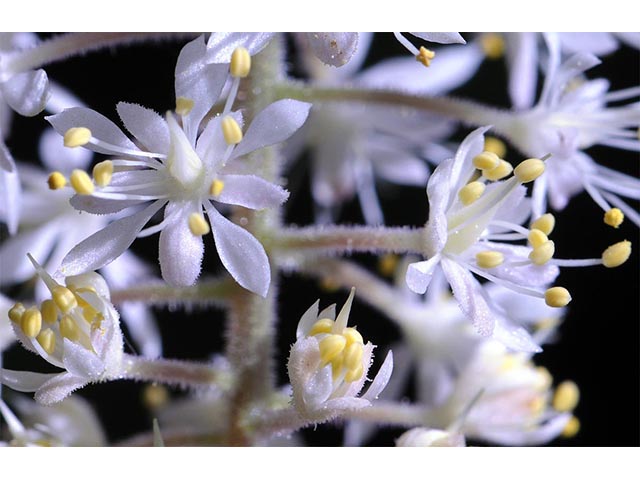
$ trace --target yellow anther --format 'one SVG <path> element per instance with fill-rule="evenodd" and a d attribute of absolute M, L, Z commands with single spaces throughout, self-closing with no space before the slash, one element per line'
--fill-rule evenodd
<path fill-rule="evenodd" d="M 111 181 L 114 169 L 112 161 L 106 160 L 95 165 L 93 169 L 93 177 L 97 185 L 104 187 L 108 185 Z"/>
<path fill-rule="evenodd" d="M 218 179 L 212 181 L 209 194 L 214 197 L 218 197 L 222 192 L 224 188 L 224 182 Z"/>
<path fill-rule="evenodd" d="M 230 116 L 227 116 L 222 119 L 221 123 L 223 134 L 225 141 L 228 145 L 235 145 L 241 142 L 243 135 L 242 131 L 239 125 L 234 118 Z"/>
<path fill-rule="evenodd" d="M 63 174 L 57 171 L 50 173 L 47 181 L 48 185 L 51 190 L 55 190 L 63 188 L 67 183 L 67 181 Z"/>
<path fill-rule="evenodd" d="M 33 307 L 26 310 L 22 316 L 20 324 L 22 330 L 25 335 L 30 338 L 35 338 L 40 332 L 42 325 L 42 316 L 40 311 L 35 307 Z"/>
<path fill-rule="evenodd" d="M 78 288 L 72 285 L 68 285 L 69 289 L 73 292 L 76 299 L 80 307 L 86 307 L 91 305 L 79 294 L 89 292 L 96 293 L 96 290 L 92 287 L 84 287 Z"/>
<path fill-rule="evenodd" d="M 64 315 L 60 321 L 59 327 L 60 333 L 63 337 L 68 339 L 73 342 L 77 341 L 80 337 L 80 331 L 75 321 L 72 317 L 68 315 Z"/>
<path fill-rule="evenodd" d="M 504 262 L 504 256 L 501 252 L 495 251 L 483 251 L 476 254 L 476 261 L 477 265 L 481 268 L 488 269 L 494 268 L 500 265 Z"/>
<path fill-rule="evenodd" d="M 201 214 L 194 212 L 189 215 L 188 222 L 189 228 L 192 234 L 196 236 L 202 236 L 207 234 L 210 232 L 210 228 L 209 224 Z"/>
<path fill-rule="evenodd" d="M 342 332 L 342 334 L 346 340 L 348 346 L 354 343 L 364 344 L 363 337 L 355 328 L 349 327 Z"/>
<path fill-rule="evenodd" d="M 618 267 L 627 261 L 631 253 L 631 242 L 626 240 L 609 246 L 602 254 L 602 262 L 605 267 L 610 268 Z"/>
<path fill-rule="evenodd" d="M 85 321 L 90 324 L 92 324 L 96 317 L 99 313 L 96 309 L 89 305 L 82 309 L 82 316 Z"/>
<path fill-rule="evenodd" d="M 56 338 L 54 333 L 51 329 L 47 328 L 41 332 L 37 337 L 37 340 L 46 353 L 51 354 L 54 352 L 56 343 Z"/>
<path fill-rule="evenodd" d="M 473 158 L 473 164 L 475 168 L 482 170 L 492 170 L 497 167 L 500 163 L 500 157 L 496 153 L 489 151 L 484 151 Z"/>
<path fill-rule="evenodd" d="M 604 223 L 617 229 L 623 222 L 625 217 L 623 213 L 620 209 L 616 208 L 612 208 L 606 212 L 605 211 L 604 218 Z"/>
<path fill-rule="evenodd" d="M 545 235 L 549 235 L 553 230 L 555 226 L 555 217 L 550 213 L 546 213 L 540 217 L 531 224 L 531 229 L 535 229 L 540 231 L 544 233 Z"/>
<path fill-rule="evenodd" d="M 352 382 L 359 380 L 362 376 L 364 371 L 362 364 L 360 363 L 355 369 L 349 370 L 345 376 L 345 381 L 349 383 Z"/>
<path fill-rule="evenodd" d="M 535 265 L 543 265 L 549 261 L 553 256 L 555 252 L 555 246 L 553 241 L 548 241 L 533 249 L 530 253 L 528 257 Z"/>
<path fill-rule="evenodd" d="M 461 202 L 466 206 L 471 204 L 475 202 L 484 192 L 486 187 L 483 182 L 474 181 L 466 185 L 458 191 L 458 196 Z"/>
<path fill-rule="evenodd" d="M 142 401 L 145 406 L 146 407 L 151 410 L 155 410 L 166 405 L 169 400 L 169 393 L 166 387 L 162 385 L 155 384 L 151 384 L 146 387 L 143 391 L 142 396 Z"/>
<path fill-rule="evenodd" d="M 497 181 L 510 175 L 513 170 L 511 164 L 500 158 L 500 163 L 494 169 L 490 170 L 483 170 L 483 176 L 489 180 L 493 181 Z"/>
<path fill-rule="evenodd" d="M 572 416 L 567 423 L 564 428 L 561 434 L 562 438 L 571 438 L 578 434 L 580 430 L 581 425 L 579 419 L 574 416 Z"/>
<path fill-rule="evenodd" d="M 345 367 L 349 370 L 355 370 L 362 363 L 363 353 L 363 345 L 360 343 L 353 343 L 346 348 L 343 357 L 343 362 Z"/>
<path fill-rule="evenodd" d="M 20 323 L 20 322 L 25 311 L 25 306 L 21 303 L 15 303 L 8 312 L 9 319 L 13 322 L 16 323 Z"/>
<path fill-rule="evenodd" d="M 346 345 L 346 339 L 341 335 L 332 334 L 334 335 L 329 335 L 320 341 L 319 346 L 321 359 L 324 365 L 326 364 L 342 353 Z"/>
<path fill-rule="evenodd" d="M 528 183 L 536 179 L 545 172 L 545 165 L 543 161 L 534 157 L 529 159 L 525 160 L 515 167 L 514 174 L 518 179 L 521 183 Z"/>
<path fill-rule="evenodd" d="M 428 49 L 423 46 L 421 46 L 419 50 L 419 52 L 416 56 L 416 60 L 423 64 L 424 66 L 429 67 L 431 62 L 435 56 L 435 52 Z"/>
<path fill-rule="evenodd" d="M 339 355 L 331 361 L 332 369 L 332 374 L 334 379 L 336 378 L 342 373 L 344 365 L 343 364 L 343 356 Z"/>
<path fill-rule="evenodd" d="M 531 246 L 535 249 L 541 246 L 549 240 L 546 234 L 542 231 L 538 229 L 534 228 L 529 231 L 528 240 Z"/>
<path fill-rule="evenodd" d="M 308 336 L 312 336 L 320 334 L 326 334 L 330 333 L 332 328 L 334 324 L 334 321 L 328 318 L 324 318 L 319 320 L 314 324 L 310 330 Z"/>
<path fill-rule="evenodd" d="M 58 314 L 58 310 L 54 301 L 50 299 L 46 299 L 41 303 L 40 308 L 42 315 L 43 320 L 48 324 L 52 325 L 56 322 Z"/>
<path fill-rule="evenodd" d="M 507 147 L 503 141 L 495 137 L 489 136 L 485 136 L 484 151 L 493 153 L 500 158 L 504 158 L 507 152 Z"/>
<path fill-rule="evenodd" d="M 244 78 L 248 76 L 250 72 L 251 66 L 251 56 L 247 49 L 243 47 L 237 47 L 233 52 L 231 58 L 230 68 L 230 72 L 233 77 L 240 78 Z"/>
<path fill-rule="evenodd" d="M 580 394 L 578 386 L 573 381 L 564 381 L 558 385 L 554 394 L 552 405 L 554 409 L 560 412 L 566 412 L 573 411 L 579 402 Z"/>
<path fill-rule="evenodd" d="M 188 115 L 194 106 L 194 100 L 184 97 L 176 97 L 176 106 L 175 110 L 177 114 L 183 116 Z"/>
<path fill-rule="evenodd" d="M 496 60 L 502 57 L 504 53 L 505 49 L 504 37 L 500 34 L 494 33 L 486 33 L 481 36 L 480 41 L 481 46 L 484 53 L 486 57 L 492 60 Z"/>
<path fill-rule="evenodd" d="M 85 145 L 88 143 L 92 136 L 92 132 L 88 128 L 82 127 L 75 127 L 67 130 L 63 137 L 64 145 L 72 148 Z"/>
<path fill-rule="evenodd" d="M 78 305 L 77 299 L 76 298 L 72 291 L 65 287 L 59 286 L 53 289 L 52 294 L 52 298 L 56 305 L 62 313 L 67 313 Z"/>
<path fill-rule="evenodd" d="M 380 257 L 378 261 L 378 269 L 381 274 L 385 276 L 391 276 L 394 274 L 399 261 L 398 255 L 389 253 Z"/>
<path fill-rule="evenodd" d="M 89 176 L 86 172 L 82 170 L 77 169 L 72 172 L 70 179 L 71 185 L 75 192 L 81 195 L 88 195 L 92 194 L 95 188 L 94 184 Z"/>
<path fill-rule="evenodd" d="M 571 300 L 571 296 L 569 292 L 566 288 L 562 287 L 553 287 L 545 290 L 545 302 L 548 306 L 558 308 L 566 306 Z"/>

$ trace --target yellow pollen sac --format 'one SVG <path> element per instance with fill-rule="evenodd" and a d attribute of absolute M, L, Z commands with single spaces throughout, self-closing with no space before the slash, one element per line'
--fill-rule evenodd
<path fill-rule="evenodd" d="M 176 105 L 175 112 L 179 115 L 183 116 L 188 115 L 194 106 L 194 100 L 184 97 L 176 97 Z"/>
<path fill-rule="evenodd" d="M 486 187 L 482 182 L 476 181 L 469 183 L 459 190 L 458 197 L 462 203 L 462 204 L 466 206 L 471 204 L 478 200 L 484 192 Z"/>
<path fill-rule="evenodd" d="M 95 188 L 94 184 L 89 176 L 86 172 L 82 170 L 77 169 L 72 172 L 70 179 L 71 185 L 75 192 L 81 195 L 88 195 L 92 194 Z"/>
<path fill-rule="evenodd" d="M 553 241 L 548 241 L 533 249 L 530 253 L 528 257 L 535 265 L 543 265 L 549 261 L 553 256 L 555 252 L 555 246 Z"/>
<path fill-rule="evenodd" d="M 484 151 L 487 152 L 493 153 L 500 158 L 504 158 L 507 152 L 507 147 L 503 141 L 495 137 L 489 136 L 485 136 Z"/>
<path fill-rule="evenodd" d="M 342 372 L 343 368 L 343 356 L 341 355 L 332 360 L 331 362 L 332 368 L 332 374 L 333 378 L 337 378 Z"/>
<path fill-rule="evenodd" d="M 572 416 L 567 423 L 564 428 L 561 434 L 562 438 L 571 438 L 578 434 L 580 430 L 581 425 L 579 419 L 574 416 Z"/>
<path fill-rule="evenodd" d="M 56 305 L 62 313 L 67 313 L 78 305 L 77 299 L 76 298 L 72 291 L 65 287 L 59 286 L 53 289 L 52 294 L 52 298 Z"/>
<path fill-rule="evenodd" d="M 214 197 L 218 197 L 222 192 L 224 188 L 224 182 L 220 180 L 217 179 L 212 181 L 209 194 Z"/>
<path fill-rule="evenodd" d="M 623 213 L 620 209 L 616 208 L 612 208 L 606 212 L 605 211 L 604 218 L 604 223 L 614 228 L 618 228 L 623 222 L 625 217 Z"/>
<path fill-rule="evenodd" d="M 394 254 L 384 254 L 378 261 L 378 269 L 381 274 L 385 276 L 392 276 L 395 271 L 399 261 L 399 257 Z"/>
<path fill-rule="evenodd" d="M 48 185 L 51 190 L 57 190 L 62 188 L 67 185 L 67 181 L 63 174 L 57 171 L 50 173 L 47 181 Z"/>
<path fill-rule="evenodd" d="M 221 124 L 224 138 L 226 143 L 229 145 L 235 145 L 241 142 L 243 135 L 242 131 L 239 125 L 233 117 L 229 116 L 225 116 L 222 120 Z"/>
<path fill-rule="evenodd" d="M 96 309 L 89 305 L 89 306 L 84 307 L 82 311 L 82 316 L 85 321 L 90 324 L 91 324 L 99 313 Z"/>
<path fill-rule="evenodd" d="M 48 328 L 41 332 L 37 337 L 37 341 L 48 354 L 52 354 L 55 350 L 56 340 L 54 332 Z"/>
<path fill-rule="evenodd" d="M 25 335 L 30 338 L 35 338 L 40 332 L 42 325 L 42 316 L 40 312 L 35 306 L 26 310 L 22 316 L 20 324 L 22 330 Z"/>
<path fill-rule="evenodd" d="M 346 340 L 348 346 L 354 343 L 364 344 L 363 337 L 355 328 L 350 327 L 343 330 L 342 334 Z"/>
<path fill-rule="evenodd" d="M 25 308 L 23 304 L 21 303 L 17 303 L 13 305 L 13 306 L 8 312 L 8 316 L 11 321 L 15 323 L 20 323 L 22 317 L 25 312 Z"/>
<path fill-rule="evenodd" d="M 92 132 L 88 128 L 82 127 L 75 127 L 67 130 L 63 138 L 64 145 L 67 147 L 73 148 L 86 145 L 90 140 L 92 136 Z"/>
<path fill-rule="evenodd" d="M 558 308 L 566 306 L 571 300 L 571 296 L 569 292 L 566 288 L 562 287 L 553 287 L 546 290 L 545 294 L 545 303 L 551 307 Z"/>
<path fill-rule="evenodd" d="M 344 353 L 343 360 L 345 367 L 349 370 L 355 370 L 362 363 L 363 351 L 363 345 L 360 343 L 353 343 L 346 348 Z"/>
<path fill-rule="evenodd" d="M 319 287 L 323 290 L 327 292 L 335 292 L 340 288 L 340 284 L 337 282 L 332 278 L 327 276 L 327 277 L 322 278 L 318 283 Z"/>
<path fill-rule="evenodd" d="M 553 230 L 555 226 L 555 217 L 550 213 L 546 213 L 540 217 L 531 224 L 530 228 L 538 230 L 542 232 L 546 235 L 549 235 Z"/>
<path fill-rule="evenodd" d="M 142 402 L 148 409 L 153 410 L 157 409 L 167 404 L 170 397 L 167 388 L 162 385 L 155 384 L 151 384 L 146 387 L 143 391 L 142 396 Z"/>
<path fill-rule="evenodd" d="M 578 386 L 573 381 L 565 381 L 557 386 L 552 403 L 554 409 L 560 412 L 566 412 L 573 411 L 579 402 L 580 394 Z"/>
<path fill-rule="evenodd" d="M 192 234 L 196 236 L 202 236 L 208 234 L 210 231 L 210 227 L 208 223 L 200 213 L 194 213 L 189 214 L 188 222 L 189 228 Z"/>
<path fill-rule="evenodd" d="M 534 228 L 530 230 L 530 232 L 528 236 L 528 240 L 531 246 L 535 249 L 541 246 L 549 240 L 546 234 L 542 231 Z"/>
<path fill-rule="evenodd" d="M 510 175 L 513 170 L 511 164 L 500 158 L 500 163 L 494 169 L 490 170 L 483 170 L 483 176 L 489 180 L 493 181 L 497 181 Z"/>
<path fill-rule="evenodd" d="M 416 60 L 423 64 L 424 66 L 429 67 L 431 62 L 435 56 L 435 52 L 425 48 L 424 46 L 420 46 L 419 52 L 416 56 Z"/>
<path fill-rule="evenodd" d="M 95 165 L 93 169 L 93 176 L 97 185 L 104 187 L 108 185 L 111 181 L 114 169 L 113 164 L 110 160 L 105 160 Z"/>
<path fill-rule="evenodd" d="M 489 151 L 484 151 L 473 158 L 473 164 L 475 168 L 482 170 L 492 170 L 497 167 L 500 163 L 500 157 L 496 153 Z"/>
<path fill-rule="evenodd" d="M 54 301 L 50 299 L 44 300 L 41 304 L 40 308 L 42 315 L 43 319 L 46 323 L 51 325 L 55 323 L 58 315 L 58 311 L 56 305 Z"/>
<path fill-rule="evenodd" d="M 495 33 L 486 33 L 481 36 L 480 43 L 483 51 L 486 57 L 492 60 L 496 60 L 500 58 L 504 55 L 505 47 L 504 39 L 502 35 Z"/>
<path fill-rule="evenodd" d="M 63 337 L 68 339 L 73 342 L 77 341 L 80 337 L 80 331 L 74 319 L 68 315 L 65 315 L 61 318 L 59 327 L 60 333 Z"/>
<path fill-rule="evenodd" d="M 515 167 L 514 174 L 518 179 L 521 183 L 528 183 L 536 179 L 545 172 L 545 165 L 543 161 L 534 157 L 529 159 L 525 160 Z"/>
<path fill-rule="evenodd" d="M 626 240 L 610 246 L 603 252 L 602 257 L 603 265 L 608 268 L 614 268 L 621 265 L 627 261 L 631 253 L 631 242 Z"/>
<path fill-rule="evenodd" d="M 476 261 L 477 265 L 481 268 L 488 269 L 494 268 L 500 265 L 504 262 L 504 256 L 501 252 L 493 251 L 483 251 L 476 254 Z"/>
<path fill-rule="evenodd" d="M 240 78 L 244 78 L 248 76 L 250 72 L 251 66 L 251 56 L 247 49 L 243 47 L 237 47 L 233 52 L 231 58 L 230 68 L 230 72 L 233 77 Z"/>
<path fill-rule="evenodd" d="M 317 321 L 312 327 L 309 332 L 309 336 L 312 336 L 320 334 L 326 334 L 330 333 L 332 328 L 334 324 L 334 321 L 328 318 L 324 318 Z"/>
<path fill-rule="evenodd" d="M 359 380 L 362 376 L 364 371 L 364 369 L 361 363 L 354 369 L 350 370 L 349 370 L 345 376 L 345 381 L 349 383 L 352 382 Z"/>
<path fill-rule="evenodd" d="M 326 364 L 342 353 L 347 343 L 345 338 L 341 335 L 332 334 L 334 335 L 329 335 L 320 341 L 319 346 L 321 359 L 324 365 Z"/>

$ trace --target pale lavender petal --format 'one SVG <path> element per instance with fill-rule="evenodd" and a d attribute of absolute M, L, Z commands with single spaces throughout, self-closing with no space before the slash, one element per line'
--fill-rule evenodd
<path fill-rule="evenodd" d="M 5 286 L 23 282 L 33 277 L 35 273 L 32 265 L 27 258 L 27 253 L 31 253 L 34 258 L 39 259 L 47 259 L 56 243 L 57 238 L 60 234 L 59 226 L 54 222 L 49 222 L 36 229 L 23 232 L 7 240 L 0 245 L 0 285 Z"/>
<path fill-rule="evenodd" d="M 284 203 L 289 196 L 289 192 L 285 190 L 281 187 L 254 175 L 222 175 L 218 178 L 224 182 L 224 187 L 221 193 L 215 200 L 223 203 L 237 205 L 257 210 L 276 207 Z"/>
<path fill-rule="evenodd" d="M 140 200 L 118 200 L 99 198 L 88 195 L 74 195 L 70 200 L 69 204 L 77 210 L 99 215 L 104 215 L 119 212 L 124 209 L 142 203 Z"/>
<path fill-rule="evenodd" d="M 64 276 L 74 275 L 98 269 L 111 262 L 125 251 L 133 242 L 140 231 L 151 218 L 164 204 L 164 200 L 158 200 L 139 212 L 116 221 L 84 240 L 70 251 L 63 261 L 59 271 Z"/>
<path fill-rule="evenodd" d="M 0 141 L 0 170 L 7 172 L 13 172 L 15 168 L 15 162 L 11 154 L 4 141 Z"/>
<path fill-rule="evenodd" d="M 198 138 L 196 144 L 196 152 L 203 162 L 216 171 L 224 158 L 224 154 L 228 146 L 224 138 L 221 125 L 222 117 L 218 116 L 210 120 L 205 128 Z M 229 116 L 233 118 L 238 124 L 242 128 L 244 122 L 241 112 L 230 112 Z"/>
<path fill-rule="evenodd" d="M 212 33 L 207 42 L 207 46 L 206 63 L 222 63 L 226 64 L 230 63 L 232 54 L 235 49 L 239 47 L 246 48 L 251 55 L 259 53 L 276 34 L 269 32 L 221 32 L 219 33 Z"/>
<path fill-rule="evenodd" d="M 44 70 L 41 69 L 36 71 L 28 71 L 16 74 L 0 85 L 0 90 L 4 99 L 12 109 L 22 115 L 31 117 L 36 115 L 44 109 L 50 95 L 47 76 Z"/>
<path fill-rule="evenodd" d="M 539 345 L 535 343 L 530 334 L 523 328 L 506 322 L 498 321 L 495 325 L 493 337 L 512 351 L 521 352 L 538 353 L 542 351 Z"/>
<path fill-rule="evenodd" d="M 558 34 L 559 36 L 562 50 L 571 53 L 589 53 L 593 55 L 600 56 L 611 54 L 618 49 L 619 43 L 611 32 L 563 32 Z"/>
<path fill-rule="evenodd" d="M 290 99 L 283 99 L 273 103 L 257 114 L 248 128 L 243 139 L 233 151 L 232 158 L 236 158 L 263 147 L 275 144 L 286 140 L 302 126 L 306 120 L 312 104 Z"/>
<path fill-rule="evenodd" d="M 150 152 L 163 154 L 167 154 L 169 150 L 169 131 L 166 121 L 156 112 L 136 104 L 123 102 L 119 102 L 116 108 L 122 122 L 129 132 Z"/>
<path fill-rule="evenodd" d="M 616 32 L 615 35 L 623 42 L 629 46 L 636 49 L 640 50 L 640 32 Z"/>
<path fill-rule="evenodd" d="M 319 304 L 319 300 L 317 300 L 301 317 L 296 330 L 296 338 L 299 338 L 308 334 L 312 327 L 320 317 L 318 316 Z"/>
<path fill-rule="evenodd" d="M 339 67 L 347 63 L 354 54 L 358 46 L 358 33 L 352 32 L 309 32 L 307 36 L 308 43 L 311 49 L 318 58 L 324 63 L 335 67 Z"/>
<path fill-rule="evenodd" d="M 390 379 L 393 371 L 393 355 L 390 350 L 387 354 L 383 363 L 367 391 L 361 398 L 370 401 L 376 400 L 382 391 L 383 391 Z"/>
<path fill-rule="evenodd" d="M 62 373 L 64 374 L 55 375 L 48 381 L 38 389 L 35 395 L 35 400 L 42 405 L 51 405 L 59 402 L 63 400 L 67 397 L 74 391 L 86 385 L 87 381 L 82 378 L 74 376 L 68 373 Z"/>
<path fill-rule="evenodd" d="M 67 371 L 73 375 L 87 380 L 92 379 L 97 379 L 104 370 L 105 366 L 104 362 L 94 353 L 88 350 L 84 347 L 64 338 L 64 343 L 63 362 Z"/>
<path fill-rule="evenodd" d="M 492 126 L 485 126 L 476 129 L 466 136 L 460 145 L 456 152 L 454 164 L 450 175 L 449 184 L 451 191 L 449 201 L 449 207 L 457 196 L 457 192 L 469 181 L 469 177 L 475 170 L 471 159 L 483 151 L 485 142 L 484 135 Z"/>
<path fill-rule="evenodd" d="M 417 375 L 416 379 L 417 397 L 420 401 L 431 407 L 440 406 L 452 393 L 455 385 L 452 368 L 449 364 L 442 359 L 434 357 L 430 357 L 420 360 L 417 366 Z"/>
<path fill-rule="evenodd" d="M 439 254 L 427 260 L 410 264 L 407 269 L 406 278 L 406 282 L 410 290 L 416 293 L 421 294 L 425 293 L 429 285 L 435 268 L 439 263 L 441 258 Z"/>
<path fill-rule="evenodd" d="M 306 408 L 313 410 L 321 408 L 331 394 L 333 389 L 333 378 L 331 369 L 331 365 L 327 365 L 313 374 L 303 386 L 303 400 Z"/>
<path fill-rule="evenodd" d="M 570 412 L 565 414 L 557 415 L 550 419 L 543 425 L 536 428 L 529 428 L 525 429 L 516 427 L 511 429 L 486 428 L 478 429 L 473 436 L 477 438 L 481 438 L 499 444 L 514 446 L 539 445 L 545 444 L 558 437 L 571 417 Z"/>
<path fill-rule="evenodd" d="M 8 172 L 0 168 L 0 222 L 6 222 L 10 234 L 13 235 L 17 234 L 20 213 L 21 195 L 22 192 L 18 175 L 17 170 L 12 172 Z"/>
<path fill-rule="evenodd" d="M 53 378 L 58 376 L 60 374 L 47 374 L 25 371 L 17 371 L 0 368 L 0 383 L 7 386 L 12 389 L 21 392 L 33 392 L 39 389 L 45 383 Z"/>
<path fill-rule="evenodd" d="M 537 34 L 532 32 L 522 32 L 518 33 L 509 33 L 506 44 L 506 53 L 505 55 L 508 66 L 508 72 L 509 76 L 508 89 L 509 95 L 513 106 L 517 109 L 525 109 L 530 108 L 533 104 L 535 99 L 538 73 L 538 57 Z"/>
<path fill-rule="evenodd" d="M 69 148 L 65 147 L 58 133 L 53 128 L 46 128 L 42 134 L 39 141 L 38 150 L 41 161 L 48 171 L 59 171 L 64 174 L 69 174 L 75 169 L 79 169 L 86 170 L 93 158 L 93 151 L 83 148 Z"/>
<path fill-rule="evenodd" d="M 458 43 L 465 44 L 466 42 L 461 35 L 457 32 L 409 32 L 413 35 L 426 41 L 444 44 Z"/>
<path fill-rule="evenodd" d="M 247 231 L 224 217 L 213 208 L 209 207 L 207 212 L 211 225 L 217 251 L 223 264 L 235 280 L 243 287 L 265 298 L 270 284 L 271 274 L 268 257 L 259 241 Z"/>
<path fill-rule="evenodd" d="M 371 157 L 377 176 L 387 181 L 400 185 L 424 187 L 428 180 L 430 172 L 426 162 L 413 155 L 398 150 L 395 155 L 388 151 L 380 151 Z"/>

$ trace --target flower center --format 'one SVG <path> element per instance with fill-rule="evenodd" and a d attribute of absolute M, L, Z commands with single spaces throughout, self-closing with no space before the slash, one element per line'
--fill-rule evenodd
<path fill-rule="evenodd" d="M 354 328 L 348 327 L 339 332 L 334 331 L 335 322 L 328 318 L 324 318 L 317 321 L 312 327 L 309 333 L 310 336 L 316 336 L 319 340 L 319 344 L 322 366 L 331 363 L 334 382 L 337 377 L 344 376 L 345 382 L 353 382 L 358 380 L 362 377 L 364 369 L 362 363 L 364 343 L 361 334 Z"/>

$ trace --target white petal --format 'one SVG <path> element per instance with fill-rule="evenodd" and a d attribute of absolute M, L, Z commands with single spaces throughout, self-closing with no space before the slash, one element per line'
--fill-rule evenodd
<path fill-rule="evenodd" d="M 13 235 L 17 234 L 20 212 L 21 196 L 22 192 L 17 170 L 12 172 L 8 172 L 0 168 L 0 222 L 6 222 L 10 234 Z"/>
<path fill-rule="evenodd" d="M 79 169 L 86 170 L 93 157 L 92 151 L 84 148 L 69 148 L 65 147 L 58 133 L 53 128 L 46 128 L 40 138 L 38 148 L 40 158 L 48 171 L 59 171 L 65 174 L 69 174 L 75 169 Z"/>
<path fill-rule="evenodd" d="M 367 400 L 372 401 L 378 398 L 378 397 L 389 381 L 390 378 L 393 371 L 393 355 L 391 351 L 389 351 L 383 363 L 367 391 L 361 398 Z"/>
<path fill-rule="evenodd" d="M 305 409 L 316 410 L 322 407 L 332 393 L 333 385 L 333 378 L 330 364 L 324 367 L 313 374 L 303 386 L 303 399 Z"/>
<path fill-rule="evenodd" d="M 236 158 L 260 148 L 278 143 L 287 139 L 303 125 L 307 118 L 311 105 L 312 104 L 290 99 L 284 99 L 272 103 L 259 113 L 255 117 L 248 128 L 243 139 L 233 151 L 232 158 Z"/>
<path fill-rule="evenodd" d="M 98 269 L 109 263 L 119 256 L 131 245 L 142 228 L 163 205 L 163 200 L 158 200 L 139 212 L 116 221 L 84 240 L 70 251 L 64 259 L 58 272 L 65 276 L 74 275 Z"/>
<path fill-rule="evenodd" d="M 165 120 L 158 114 L 154 111 L 136 104 L 123 102 L 119 102 L 116 108 L 121 120 L 126 128 L 134 137 L 140 141 L 147 151 L 162 154 L 167 154 L 169 149 L 169 131 Z"/>
<path fill-rule="evenodd" d="M 67 373 L 56 375 L 39 388 L 35 395 L 35 400 L 39 403 L 47 406 L 62 401 L 74 391 L 86 385 L 86 380 Z"/>
<path fill-rule="evenodd" d="M 457 32 L 409 32 L 413 35 L 426 41 L 444 44 L 458 43 L 465 44 L 466 42 L 461 35 Z"/>
<path fill-rule="evenodd" d="M 307 335 L 311 328 L 316 322 L 320 317 L 318 317 L 319 303 L 318 299 L 301 317 L 296 330 L 296 339 Z"/>
<path fill-rule="evenodd" d="M 268 32 L 235 32 L 231 33 L 227 32 L 220 33 L 212 33 L 207 42 L 207 46 L 206 63 L 230 63 L 232 54 L 235 49 L 239 47 L 244 47 L 252 56 L 261 51 L 268 43 L 275 34 Z"/>
<path fill-rule="evenodd" d="M 524 328 L 516 326 L 506 322 L 498 321 L 495 326 L 493 334 L 493 337 L 511 350 L 518 352 L 540 353 L 542 350 L 539 345 L 536 344 L 529 333 Z"/>
<path fill-rule="evenodd" d="M 336 304 L 331 304 L 331 305 L 322 310 L 318 315 L 319 320 L 320 319 L 324 318 L 328 318 L 332 320 L 335 320 L 336 316 Z"/>
<path fill-rule="evenodd" d="M 268 257 L 259 241 L 247 231 L 224 217 L 213 208 L 207 208 L 207 212 L 211 225 L 217 251 L 223 264 L 235 280 L 243 287 L 265 298 L 270 284 L 271 274 Z"/>
<path fill-rule="evenodd" d="M 99 215 L 104 215 L 119 212 L 124 209 L 142 203 L 140 200 L 114 200 L 94 197 L 90 195 L 75 195 L 69 200 L 70 205 L 77 210 Z"/>
<path fill-rule="evenodd" d="M 394 155 L 386 151 L 384 152 L 377 152 L 375 156 L 371 158 L 377 176 L 387 181 L 400 185 L 424 187 L 427 183 L 430 173 L 427 164 L 422 160 L 411 154 L 398 151 Z"/>
<path fill-rule="evenodd" d="M 593 55 L 600 56 L 607 55 L 617 50 L 620 45 L 612 33 L 604 32 L 563 32 L 558 34 L 560 39 L 562 50 L 571 53 L 589 53 Z"/>
<path fill-rule="evenodd" d="M 72 342 L 64 338 L 64 345 L 63 362 L 68 372 L 77 377 L 83 378 L 88 381 L 97 379 L 103 373 L 105 366 L 101 359 L 94 353 L 88 350 L 84 347 Z"/>
<path fill-rule="evenodd" d="M 215 199 L 222 203 L 237 205 L 256 210 L 276 207 L 283 204 L 289 196 L 289 192 L 285 190 L 281 187 L 254 175 L 222 175 L 218 178 L 224 182 L 224 187 L 221 194 Z"/>
<path fill-rule="evenodd" d="M 189 215 L 193 212 L 199 213 L 200 208 L 192 205 L 176 205 L 170 202 L 165 209 L 165 219 L 173 215 L 175 219 L 161 230 L 159 242 L 159 260 L 163 279 L 172 286 L 189 286 L 195 283 L 200 274 L 202 261 L 204 253 L 204 245 L 202 236 L 192 234 L 188 224 Z"/>
<path fill-rule="evenodd" d="M 421 294 L 425 293 L 429 285 L 435 268 L 439 263 L 441 258 L 440 255 L 436 255 L 428 260 L 419 262 L 412 263 L 408 266 L 406 276 L 406 281 L 410 290 L 416 293 Z"/>
<path fill-rule="evenodd" d="M 11 154 L 4 141 L 0 140 L 0 170 L 7 172 L 13 172 L 15 168 L 15 162 Z M 1 129 L 0 131 L 0 138 L 3 137 Z"/>
<path fill-rule="evenodd" d="M 640 32 L 616 32 L 615 35 L 623 42 L 629 46 L 638 50 L 640 50 Z"/>
<path fill-rule="evenodd" d="M 111 144 L 124 149 L 139 150 L 120 129 L 119 127 L 106 117 L 88 108 L 76 107 L 62 111 L 62 113 L 46 117 L 45 118 L 54 128 L 60 135 L 64 135 L 70 128 L 81 127 L 88 128 L 91 132 L 92 136 L 107 143 Z M 96 152 L 101 153 L 111 154 L 112 150 L 103 148 L 89 144 L 84 147 Z"/>
<path fill-rule="evenodd" d="M 35 116 L 44 109 L 50 95 L 47 76 L 44 70 L 41 69 L 36 71 L 30 71 L 19 73 L 13 76 L 8 80 L 0 85 L 0 90 L 4 99 L 12 109 L 24 116 Z"/>
<path fill-rule="evenodd" d="M 530 108 L 534 102 L 536 91 L 538 72 L 538 57 L 537 34 L 532 32 L 521 32 L 517 33 L 508 34 L 506 45 L 506 59 L 508 66 L 509 79 L 508 86 L 509 95 L 513 106 L 517 109 L 523 109 Z"/>
<path fill-rule="evenodd" d="M 307 34 L 308 43 L 311 49 L 314 53 L 323 63 L 336 67 L 342 66 L 347 63 L 356 51 L 358 44 L 358 33 L 352 32 L 312 32 Z"/>
<path fill-rule="evenodd" d="M 33 392 L 39 389 L 44 384 L 51 379 L 58 376 L 60 374 L 47 374 L 24 371 L 17 371 L 0 368 L 0 383 L 14 390 L 22 392 Z"/>
<path fill-rule="evenodd" d="M 224 138 L 221 125 L 222 119 L 220 115 L 210 120 L 205 128 L 198 138 L 196 145 L 196 152 L 205 164 L 207 164 L 213 171 L 217 170 L 220 166 L 227 148 L 227 144 Z M 237 111 L 229 114 L 238 124 L 242 129 L 243 123 L 243 118 L 241 112 Z"/>
<path fill-rule="evenodd" d="M 431 407 L 435 407 L 441 405 L 452 393 L 455 385 L 454 380 L 454 373 L 450 365 L 441 359 L 436 357 L 422 359 L 417 365 L 417 374 L 416 379 L 417 397 L 420 401 Z"/>
<path fill-rule="evenodd" d="M 515 427 L 511 429 L 484 428 L 473 436 L 485 438 L 487 440 L 498 444 L 515 446 L 538 445 L 547 443 L 559 436 L 571 417 L 570 412 L 565 414 L 557 415 L 545 423 L 543 426 L 535 428 L 521 428 Z"/>

